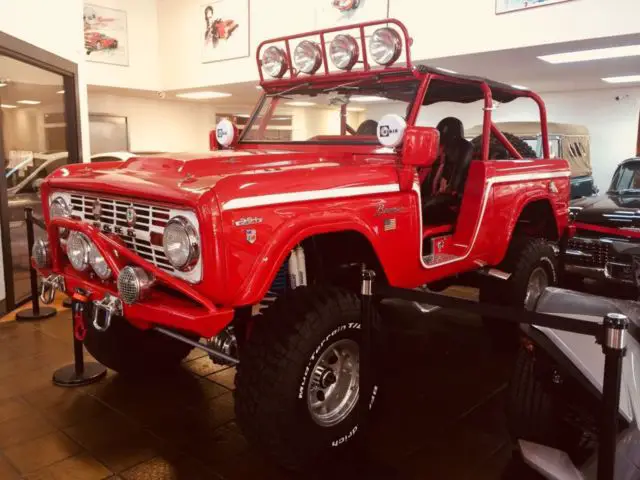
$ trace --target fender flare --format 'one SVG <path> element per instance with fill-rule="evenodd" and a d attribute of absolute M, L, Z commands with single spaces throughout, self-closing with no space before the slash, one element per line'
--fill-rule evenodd
<path fill-rule="evenodd" d="M 370 244 L 376 256 L 380 259 L 379 249 L 377 247 L 376 235 L 368 224 L 358 217 L 349 216 L 345 213 L 338 214 L 322 214 L 322 222 L 316 221 L 316 214 L 299 217 L 284 223 L 276 230 L 268 245 L 259 255 L 246 279 L 239 288 L 234 303 L 238 305 L 252 305 L 264 298 L 278 271 L 294 247 L 306 239 L 316 235 L 351 231 L 356 232 L 364 236 Z M 266 262 L 260 260 L 266 258 L 270 260 Z"/>

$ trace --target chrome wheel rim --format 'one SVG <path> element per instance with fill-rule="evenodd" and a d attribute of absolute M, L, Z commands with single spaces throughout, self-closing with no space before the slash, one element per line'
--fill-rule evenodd
<path fill-rule="evenodd" d="M 537 301 L 542 294 L 545 288 L 549 286 L 549 282 L 547 273 L 543 267 L 537 267 L 530 275 L 524 304 L 525 310 L 533 310 Z"/>
<path fill-rule="evenodd" d="M 315 423 L 324 427 L 330 427 L 340 423 L 348 416 L 357 404 L 359 393 L 359 346 L 355 341 L 348 339 L 342 339 L 333 343 L 326 349 L 315 363 L 311 371 L 311 377 L 307 389 L 307 403 L 310 414 Z"/>

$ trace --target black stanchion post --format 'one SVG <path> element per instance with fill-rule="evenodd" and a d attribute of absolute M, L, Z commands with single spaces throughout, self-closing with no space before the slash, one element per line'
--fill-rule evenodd
<path fill-rule="evenodd" d="M 615 313 L 610 313 L 604 318 L 603 327 L 603 339 L 602 346 L 605 357 L 605 364 L 603 382 L 603 402 L 599 440 L 597 480 L 613 480 L 615 473 L 615 456 L 617 440 L 617 432 L 623 357 L 626 351 L 626 337 L 628 326 L 628 320 L 626 316 Z"/>
<path fill-rule="evenodd" d="M 367 417 L 371 398 L 368 394 L 372 388 L 373 348 L 374 311 L 373 306 L 373 285 L 375 276 L 375 272 L 371 270 L 363 270 L 362 274 L 361 297 L 361 335 L 359 375 L 360 391 L 359 402 L 360 416 L 359 429 L 364 430 L 367 426 Z"/>
<path fill-rule="evenodd" d="M 57 309 L 50 307 L 40 307 L 39 299 L 37 273 L 29 261 L 31 292 L 31 296 L 32 308 L 23 310 L 16 313 L 16 320 L 23 321 L 38 320 L 51 317 L 57 315 Z M 32 208 L 28 207 L 25 210 L 25 216 L 27 236 L 27 243 L 29 259 L 32 251 L 35 240 L 34 231 L 34 221 Z"/>
<path fill-rule="evenodd" d="M 88 299 L 83 292 L 76 292 L 73 297 L 72 307 L 74 346 L 74 363 L 63 367 L 55 371 L 53 375 L 53 383 L 59 386 L 69 387 L 82 386 L 97 382 L 106 375 L 106 367 L 96 362 L 84 362 L 83 351 L 83 342 L 86 335 L 87 310 L 86 306 Z"/>

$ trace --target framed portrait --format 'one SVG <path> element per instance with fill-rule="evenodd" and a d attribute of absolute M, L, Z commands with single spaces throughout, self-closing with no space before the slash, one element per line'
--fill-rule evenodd
<path fill-rule="evenodd" d="M 128 49 L 127 15 L 125 11 L 85 3 L 83 11 L 84 29 L 84 44 L 87 61 L 125 66 L 129 66 Z"/>
<path fill-rule="evenodd" d="M 317 0 L 316 15 L 316 28 L 321 29 L 341 25 L 345 25 L 377 20 L 388 18 L 389 14 L 389 0 Z"/>
<path fill-rule="evenodd" d="M 201 5 L 199 10 L 201 27 L 198 31 L 202 47 L 202 63 L 208 63 L 250 56 L 249 0 L 217 0 Z"/>
<path fill-rule="evenodd" d="M 496 0 L 496 14 L 508 13 L 510 12 L 528 9 L 537 7 L 555 4 L 567 2 L 573 0 Z"/>

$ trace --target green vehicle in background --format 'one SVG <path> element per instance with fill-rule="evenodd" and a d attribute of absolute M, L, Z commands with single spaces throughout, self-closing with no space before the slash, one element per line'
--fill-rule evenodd
<path fill-rule="evenodd" d="M 597 194 L 598 190 L 593 181 L 590 152 L 590 138 L 588 129 L 584 126 L 571 124 L 548 122 L 548 129 L 551 158 L 560 158 L 565 159 L 570 163 L 571 171 L 571 199 L 593 196 Z M 542 145 L 539 121 L 523 121 L 521 122 L 499 122 L 495 125 L 509 137 L 512 143 L 524 158 L 541 158 Z M 479 125 L 465 131 L 466 139 L 473 142 L 480 138 L 483 126 Z M 489 157 L 500 158 L 500 151 L 492 152 Z M 499 148 L 498 142 L 491 142 L 491 148 Z"/>

